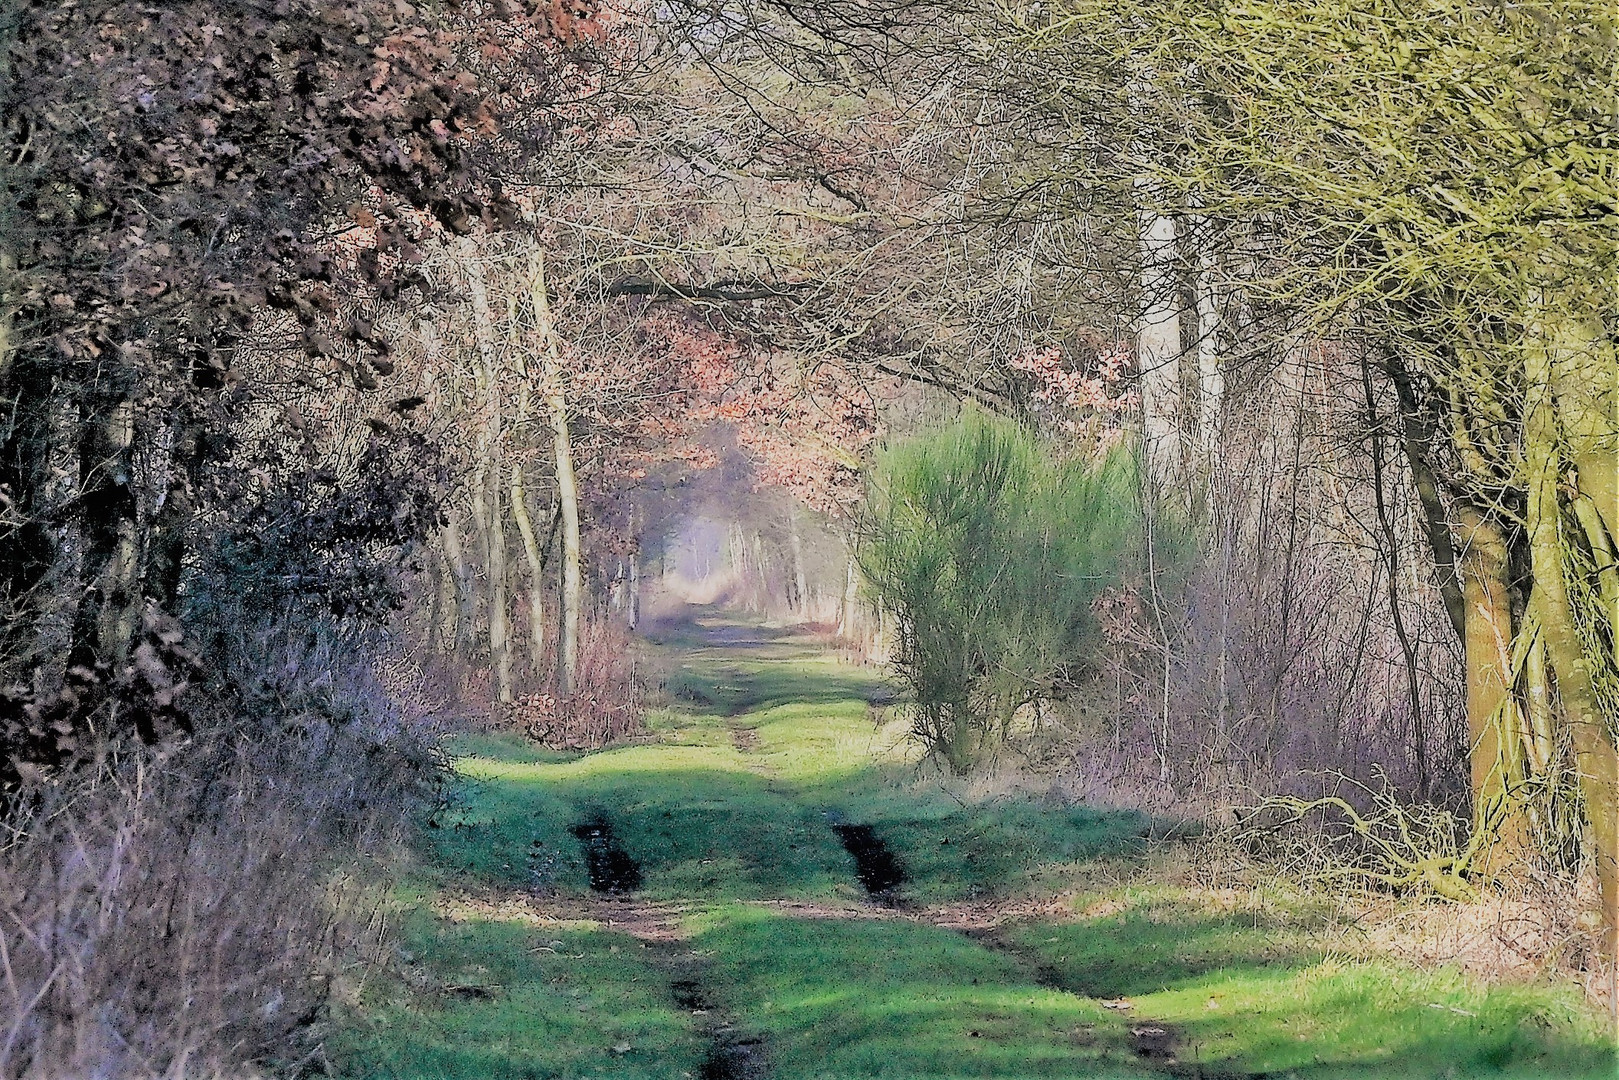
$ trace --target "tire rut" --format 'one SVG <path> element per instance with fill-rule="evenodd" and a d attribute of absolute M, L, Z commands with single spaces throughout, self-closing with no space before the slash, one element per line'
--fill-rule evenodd
<path fill-rule="evenodd" d="M 835 822 L 831 827 L 855 863 L 857 877 L 869 898 L 881 906 L 892 908 L 905 906 L 899 891 L 909 878 L 903 863 L 869 824 Z"/>
<path fill-rule="evenodd" d="M 647 903 L 624 897 L 603 897 L 593 900 L 546 906 L 560 916 L 591 919 L 636 939 L 646 951 L 645 957 L 668 978 L 669 996 L 675 1006 L 696 1020 L 695 1032 L 705 1045 L 696 1076 L 697 1080 L 765 1080 L 769 1075 L 769 1045 L 762 1036 L 739 1026 L 735 1015 L 711 997 L 707 987 L 708 958 L 695 951 L 679 920 L 688 909 L 677 905 Z"/>
<path fill-rule="evenodd" d="M 1027 950 L 1008 938 L 1000 925 L 968 927 L 935 922 L 942 928 L 951 929 L 985 948 L 1010 956 L 1029 972 L 1034 982 L 1045 989 L 1075 997 L 1099 1001 L 1103 1008 L 1117 1013 L 1126 1020 L 1123 1030 L 1124 1043 L 1138 1064 L 1159 1075 L 1184 1080 L 1267 1080 L 1269 1073 L 1239 1070 L 1196 1061 L 1197 1047 L 1178 1026 L 1161 1020 L 1130 1015 L 1135 1006 L 1125 998 L 1098 999 L 1095 995 L 1078 991 L 1057 969 L 1030 956 Z"/>
<path fill-rule="evenodd" d="M 627 852 L 617 838 L 611 825 L 604 815 L 597 813 L 572 826 L 570 830 L 582 847 L 590 886 L 594 892 L 615 895 L 629 894 L 640 888 L 642 879 L 640 863 Z"/>
<path fill-rule="evenodd" d="M 706 959 L 691 950 L 689 941 L 680 935 L 645 943 L 655 962 L 669 974 L 670 995 L 675 1005 L 699 1020 L 696 1031 L 706 1045 L 697 1073 L 698 1080 L 763 1080 L 769 1075 L 768 1048 L 762 1036 L 739 1027 L 734 1016 L 709 996 L 705 979 Z"/>

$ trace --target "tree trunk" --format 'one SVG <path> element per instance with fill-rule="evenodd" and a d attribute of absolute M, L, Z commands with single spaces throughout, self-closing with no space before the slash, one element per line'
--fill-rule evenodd
<path fill-rule="evenodd" d="M 177 613 L 182 586 L 189 528 L 197 511 L 195 493 L 201 481 L 205 455 L 203 420 L 189 403 L 181 406 L 168 432 L 165 488 L 160 501 L 153 511 L 150 525 L 144 584 L 146 595 L 160 610 Z"/>
<path fill-rule="evenodd" d="M 580 613 L 582 601 L 582 563 L 578 484 L 573 462 L 561 347 L 553 317 L 545 281 L 543 253 L 537 248 L 532 258 L 531 292 L 540 336 L 544 344 L 546 364 L 541 384 L 543 399 L 549 411 L 552 429 L 559 503 L 561 511 L 562 539 L 560 614 L 561 629 L 558 662 L 559 692 L 571 694 L 577 680 Z"/>
<path fill-rule="evenodd" d="M 1206 463 L 1215 461 L 1220 451 L 1220 432 L 1225 388 L 1221 361 L 1222 345 L 1222 324 L 1219 289 L 1219 260 L 1214 248 L 1209 220 L 1205 218 L 1200 220 L 1201 232 L 1196 238 L 1197 256 L 1195 297 L 1198 332 L 1196 352 L 1198 384 L 1198 447 Z"/>
<path fill-rule="evenodd" d="M 455 649 L 458 630 L 458 620 L 456 616 L 457 589 L 453 569 L 441 543 L 435 568 L 435 590 L 430 619 L 427 629 L 429 650 L 440 655 L 448 654 Z"/>
<path fill-rule="evenodd" d="M 511 472 L 510 497 L 513 516 L 521 537 L 528 573 L 528 598 L 530 633 L 530 666 L 534 677 L 544 677 L 544 561 L 526 504 L 526 491 L 521 463 L 514 463 Z M 529 391 L 525 385 L 521 395 L 526 399 Z"/>
<path fill-rule="evenodd" d="M 839 637 L 848 638 L 853 635 L 857 611 L 858 591 L 859 581 L 853 547 L 851 543 L 846 563 L 846 577 L 837 632 Z"/>
<path fill-rule="evenodd" d="M 490 529 L 488 539 L 489 552 L 488 571 L 490 582 L 490 635 L 491 661 L 495 676 L 497 701 L 503 705 L 513 702 L 513 666 L 511 650 L 509 581 L 504 516 L 501 509 L 501 476 L 493 467 L 490 471 L 489 496 Z"/>
<path fill-rule="evenodd" d="M 801 618 L 808 618 L 808 597 L 806 573 L 804 564 L 802 540 L 799 527 L 799 513 L 796 506 L 789 509 L 789 534 L 790 546 L 793 559 L 794 579 L 796 594 L 794 607 Z"/>
<path fill-rule="evenodd" d="M 1470 747 L 1469 758 L 1476 827 L 1489 831 L 1478 869 L 1491 877 L 1517 859 L 1529 841 L 1528 823 L 1512 784 L 1521 779 L 1512 735 L 1519 729 L 1518 706 L 1513 694 L 1514 673 L 1512 660 L 1513 622 L 1508 576 L 1508 549 L 1500 528 L 1470 507 L 1461 508 L 1463 562 L 1460 580 L 1465 602 L 1465 631 L 1466 701 Z"/>
<path fill-rule="evenodd" d="M 1375 509 L 1380 531 L 1379 548 L 1387 568 L 1387 593 L 1392 625 L 1401 648 L 1405 674 L 1412 749 L 1417 771 L 1417 799 L 1422 802 L 1429 801 L 1431 781 L 1419 679 L 1420 672 L 1415 647 L 1405 622 L 1401 599 L 1402 590 L 1400 552 L 1402 537 L 1395 527 L 1385 493 L 1384 440 L 1385 434 L 1373 387 L 1371 368 L 1363 364 L 1360 368 L 1367 412 L 1369 446 Z"/>
<path fill-rule="evenodd" d="M 1458 574 L 1458 563 L 1449 520 L 1441 497 L 1439 481 L 1434 471 L 1432 453 L 1437 424 L 1431 405 L 1420 393 L 1410 374 L 1398 359 L 1391 357 L 1386 369 L 1394 385 L 1401 415 L 1403 446 L 1423 515 L 1424 529 L 1433 555 L 1436 575 L 1447 615 L 1459 639 L 1466 640 L 1466 607 Z"/>
<path fill-rule="evenodd" d="M 462 636 L 469 621 L 468 598 L 470 583 L 466 578 L 459 533 L 453 511 L 446 500 L 439 529 L 437 579 L 432 621 L 429 626 L 429 646 L 440 655 L 461 653 L 464 647 Z M 424 320 L 417 325 L 424 356 L 421 395 L 439 401 L 453 397 L 453 387 L 447 386 L 440 390 L 440 372 L 442 364 L 442 342 L 434 323 Z"/>
<path fill-rule="evenodd" d="M 475 487 L 474 513 L 483 535 L 489 584 L 489 624 L 490 662 L 495 677 L 497 701 L 503 704 L 513 701 L 509 622 L 509 598 L 504 517 L 501 511 L 503 433 L 500 394 L 500 362 L 495 348 L 494 319 L 487 295 L 483 262 L 471 240 L 462 241 L 473 313 L 473 333 L 480 361 L 477 381 L 484 400 L 484 428 L 479 443 L 479 465 Z"/>
<path fill-rule="evenodd" d="M 770 605 L 771 587 L 762 534 L 755 529 L 752 544 L 753 559 L 752 564 L 755 583 L 750 593 L 752 609 L 761 614 L 767 614 Z"/>
<path fill-rule="evenodd" d="M 629 556 L 629 591 L 628 628 L 633 631 L 638 628 L 640 617 L 640 562 L 638 548 L 632 547 Z"/>
<path fill-rule="evenodd" d="M 629 519 L 630 543 L 628 552 L 627 625 L 630 630 L 635 630 L 639 624 L 640 610 L 640 569 L 638 516 L 636 508 L 632 502 Z"/>
<path fill-rule="evenodd" d="M 1578 473 L 1581 486 L 1613 499 L 1611 455 L 1603 461 L 1602 449 L 1613 450 L 1612 422 L 1581 414 L 1586 401 L 1606 395 L 1611 408 L 1614 378 L 1611 351 L 1596 347 L 1597 336 L 1567 332 L 1569 328 L 1554 325 L 1550 330 L 1534 328 L 1540 338 L 1527 349 L 1528 398 L 1525 421 L 1525 466 L 1528 482 L 1528 525 L 1533 587 L 1530 606 L 1539 619 L 1549 664 L 1556 679 L 1557 696 L 1573 738 L 1579 786 L 1584 801 L 1599 884 L 1604 928 L 1601 951 L 1609 960 L 1619 966 L 1619 754 L 1597 696 L 1594 667 L 1608 658 L 1586 655 L 1565 574 L 1564 515 L 1559 485 L 1564 476 L 1559 431 L 1571 436 L 1573 462 L 1590 466 L 1592 474 Z M 1577 403 L 1559 416 L 1558 403 Z M 1582 368 L 1585 393 L 1581 395 Z"/>
<path fill-rule="evenodd" d="M 69 664 L 92 668 L 100 661 L 116 671 L 129 659 L 139 621 L 137 506 L 132 477 L 132 446 L 134 430 L 134 402 L 129 396 L 121 396 L 83 418 L 80 469 L 80 518 L 83 537 L 83 567 L 81 579 L 87 583 L 76 614 Z"/>
<path fill-rule="evenodd" d="M 559 665 L 559 688 L 563 694 L 572 693 L 577 679 L 580 617 L 582 598 L 582 559 L 577 481 L 572 462 L 571 439 L 568 423 L 566 401 L 559 374 L 554 383 L 556 389 L 547 393 L 546 400 L 551 412 L 556 460 L 557 483 L 562 525 L 561 604 L 561 635 Z"/>
<path fill-rule="evenodd" d="M 475 636 L 476 595 L 473 569 L 467 560 L 456 513 L 447 511 L 440 533 L 441 548 L 450 573 L 454 588 L 454 611 L 446 609 L 445 617 L 453 620 L 447 627 L 451 632 L 448 638 L 453 649 L 463 654 L 469 653 L 473 647 Z"/>
<path fill-rule="evenodd" d="M 1149 490 L 1158 493 L 1179 487 L 1183 455 L 1180 443 L 1181 321 L 1180 285 L 1176 263 L 1176 222 L 1145 207 L 1140 212 L 1139 252 L 1142 300 L 1136 331 L 1136 354 L 1142 410 L 1142 453 Z M 1151 186 L 1144 181 L 1137 184 L 1138 194 L 1151 195 Z"/>

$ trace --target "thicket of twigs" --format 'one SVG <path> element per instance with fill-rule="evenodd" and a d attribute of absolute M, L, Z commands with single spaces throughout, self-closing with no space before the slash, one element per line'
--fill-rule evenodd
<path fill-rule="evenodd" d="M 338 981 L 363 967 L 387 934 L 380 897 L 394 846 L 415 816 L 437 799 L 443 772 L 432 726 L 374 674 L 389 645 L 376 624 L 312 616 L 288 596 L 267 608 L 241 602 L 267 580 L 264 564 L 243 563 L 194 594 L 190 614 L 200 652 L 190 654 L 190 687 L 153 668 L 153 679 L 128 686 L 119 706 L 143 707 L 138 695 L 164 691 L 173 728 L 152 743 L 109 735 L 78 768 L 32 772 L 9 791 L 0 863 L 0 1077 L 240 1076 L 318 1066 L 324 1006 Z M 158 634 L 174 635 L 171 624 L 151 620 Z"/>
<path fill-rule="evenodd" d="M 534 691 L 519 697 L 505 714 L 510 725 L 543 745 L 566 749 L 594 749 L 642 732 L 645 718 L 645 688 L 637 669 L 634 641 L 621 623 L 599 619 L 582 624 L 578 662 L 574 683 L 568 691 L 562 691 L 552 663 Z"/>
<path fill-rule="evenodd" d="M 151 1076 L 235 1076 L 318 1064 L 320 1023 L 333 982 L 363 967 L 386 930 L 373 856 L 385 853 L 415 809 L 436 792 L 438 764 L 427 733 L 354 685 L 321 687 L 331 669 L 318 669 L 279 693 L 302 689 L 307 699 L 280 716 L 243 715 L 212 723 L 202 736 L 153 750 L 139 749 L 95 772 L 17 791 L 0 865 L 0 1075 L 24 1077 Z"/>

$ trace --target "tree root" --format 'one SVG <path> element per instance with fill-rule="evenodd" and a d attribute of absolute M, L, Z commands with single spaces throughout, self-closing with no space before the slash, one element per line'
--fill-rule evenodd
<path fill-rule="evenodd" d="M 1471 902 L 1479 899 L 1479 890 L 1466 878 L 1489 830 L 1477 829 L 1464 847 L 1457 844 L 1458 824 L 1450 813 L 1433 807 L 1403 807 L 1386 784 L 1377 791 L 1343 776 L 1337 780 L 1365 794 L 1371 807 L 1364 811 L 1337 794 L 1311 799 L 1283 796 L 1269 797 L 1240 817 L 1244 824 L 1239 835 L 1249 839 L 1264 835 L 1270 836 L 1315 816 L 1323 818 L 1321 832 L 1300 842 L 1299 855 L 1310 865 L 1300 876 L 1323 883 L 1349 880 L 1392 891 L 1422 889 L 1454 902 Z"/>

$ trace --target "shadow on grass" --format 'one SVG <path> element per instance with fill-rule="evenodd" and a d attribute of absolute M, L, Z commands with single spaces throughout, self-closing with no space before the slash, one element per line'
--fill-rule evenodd
<path fill-rule="evenodd" d="M 585 862 L 571 828 L 595 817 L 610 822 L 619 844 L 642 868 L 642 895 L 650 898 L 699 900 L 856 898 L 861 894 L 856 867 L 834 831 L 834 824 L 867 824 L 908 870 L 902 897 L 930 901 L 994 896 L 1022 889 L 1041 867 L 1136 849 L 1148 819 L 1135 813 L 1047 805 L 1024 798 L 966 807 L 942 792 L 897 786 L 868 759 L 858 767 L 862 747 L 812 746 L 797 773 L 780 780 L 751 770 L 729 745 L 647 745 L 621 748 L 566 760 L 539 761 L 520 743 L 486 739 L 459 765 L 464 778 L 458 807 L 431 836 L 439 863 L 502 885 L 582 893 L 588 886 Z M 764 725 L 767 749 L 774 731 Z"/>
<path fill-rule="evenodd" d="M 1321 960 L 1321 949 L 1303 946 L 1301 936 L 1273 925 L 1257 925 L 1251 915 L 1211 915 L 1188 906 L 1162 906 L 1082 922 L 1039 926 L 1024 930 L 1016 940 L 1020 946 L 1035 949 L 1053 986 L 1069 992 L 1102 999 L 1128 998 L 1179 986 L 1212 973 L 1280 968 L 1295 969 Z"/>
<path fill-rule="evenodd" d="M 753 909 L 729 908 L 704 916 L 694 944 L 712 955 L 710 993 L 769 1041 L 778 1080 L 881 1077 L 1119 1077 L 1141 1075 L 1132 1065 L 1121 1024 L 1093 1002 L 1044 988 L 1016 960 L 983 948 L 958 934 L 903 920 L 819 919 L 792 918 Z"/>
<path fill-rule="evenodd" d="M 814 898 L 856 892 L 854 866 L 821 814 L 774 791 L 766 779 L 745 770 L 702 766 L 703 758 L 721 752 L 701 747 L 638 747 L 617 752 L 617 767 L 609 767 L 602 754 L 559 766 L 505 766 L 485 758 L 463 761 L 462 768 L 476 779 L 466 787 L 463 804 L 434 837 L 439 863 L 503 885 L 581 893 L 588 887 L 585 860 L 573 830 L 581 821 L 609 821 L 618 846 L 640 865 L 640 895 L 655 899 L 719 900 L 749 898 Z"/>
<path fill-rule="evenodd" d="M 862 824 L 904 864 L 910 900 L 942 901 L 1025 892 L 1049 868 L 1137 850 L 1150 823 L 1143 815 L 1018 798 L 968 805 L 922 784 L 883 746 L 866 707 L 876 674 L 838 664 L 790 632 L 711 620 L 660 629 L 688 652 L 668 682 L 702 709 L 670 716 L 664 742 L 580 755 L 550 755 L 515 740 L 488 738 L 464 742 L 465 802 L 434 836 L 441 863 L 499 883 L 584 893 L 585 863 L 570 827 L 599 813 L 643 871 L 643 895 L 711 905 L 693 919 L 696 949 L 712 957 L 707 991 L 746 1030 L 768 1038 L 774 1074 L 783 1080 L 879 1077 L 1296 1077 L 1310 1080 L 1481 1077 L 1579 1080 L 1616 1075 L 1612 1051 L 1572 988 L 1478 987 L 1454 975 L 1336 957 L 1293 922 L 1154 896 L 1082 922 L 1026 926 L 1010 936 L 1014 951 L 992 950 L 960 934 L 905 920 L 809 919 L 737 905 L 736 899 L 858 897 L 856 869 L 831 826 Z M 399 1007 L 402 1054 L 435 1065 L 380 1075 L 518 1075 L 522 1039 L 488 1017 L 518 997 L 504 989 L 487 999 Z M 676 1024 L 664 1035 L 676 1049 L 662 1073 L 627 1057 L 606 1064 L 588 1026 L 548 1028 L 559 1066 L 533 1075 L 677 1076 L 688 1069 L 690 1032 Z M 629 1016 L 660 1016 L 633 958 L 608 961 L 588 938 L 565 943 L 579 967 L 554 975 L 599 982 L 602 995 L 621 994 Z M 565 1000 L 538 986 L 522 1007 L 589 1013 L 609 999 L 574 981 Z M 445 963 L 478 949 L 452 936 Z M 733 745 L 732 727 L 751 731 L 745 755 Z M 1130 998 L 1128 1010 L 1105 1010 L 1099 998 Z M 475 1040 L 444 1034 L 457 1024 L 474 1033 Z"/>
<path fill-rule="evenodd" d="M 1131 1000 L 1130 1014 L 1162 1022 L 1175 1032 L 1182 1062 L 1198 1062 L 1207 1075 L 1397 1078 L 1494 1077 L 1610 1080 L 1615 1074 L 1615 1053 L 1574 992 L 1524 986 L 1477 987 L 1456 974 L 1335 957 L 1297 928 L 1249 914 L 1212 914 L 1189 905 L 1151 904 L 1140 910 L 1078 923 L 1030 925 L 1013 937 L 1020 952 L 1038 965 L 1043 981 L 1073 993 L 1098 998 Z"/>
<path fill-rule="evenodd" d="M 719 648 L 752 649 L 790 641 L 808 642 L 804 629 L 796 626 L 771 626 L 732 614 L 721 608 L 708 606 L 692 606 L 679 613 L 673 613 L 643 622 L 636 632 L 655 645 L 682 651 Z"/>
<path fill-rule="evenodd" d="M 728 658 L 706 661 L 700 657 L 687 662 L 690 666 L 670 672 L 665 678 L 665 688 L 670 697 L 731 718 L 781 704 L 826 705 L 854 701 L 881 705 L 896 701 L 895 693 L 876 672 L 845 665 L 835 665 L 839 670 L 822 670 L 834 664 L 821 660 L 736 662 Z"/>
<path fill-rule="evenodd" d="M 633 1080 L 659 1080 L 697 1074 L 705 1047 L 689 1015 L 669 995 L 666 981 L 632 938 L 605 930 L 531 926 L 495 919 L 472 918 L 450 923 L 419 911 L 403 929 L 400 968 L 368 983 L 359 1015 L 343 1017 L 328 1045 L 340 1075 L 359 1080 L 438 1080 L 445 1078 L 516 1080 L 597 1075 Z"/>
<path fill-rule="evenodd" d="M 651 644 L 679 657 L 679 666 L 665 674 L 665 687 L 671 697 L 729 717 L 784 703 L 827 704 L 855 701 L 886 705 L 897 697 L 879 669 L 845 664 L 829 653 L 823 643 L 806 635 L 801 627 L 769 627 L 711 608 L 694 608 L 681 615 L 666 617 L 641 631 Z"/>
<path fill-rule="evenodd" d="M 933 902 L 992 898 L 1026 892 L 1043 869 L 1107 855 L 1124 854 L 1139 850 L 1151 819 L 1135 812 L 1047 804 L 1035 799 L 1006 799 L 997 802 L 963 807 L 954 803 L 946 814 L 937 815 L 938 805 L 890 799 L 868 807 L 861 819 L 873 824 L 886 843 L 901 854 L 909 871 L 911 896 Z"/>
<path fill-rule="evenodd" d="M 1025 932 L 1118 960 L 1116 975 L 1132 953 L 1153 973 L 1136 981 L 1169 988 L 1131 996 L 1129 1009 L 1110 1009 L 1097 999 L 1041 985 L 1048 966 L 1028 951 L 994 952 L 959 934 L 905 920 L 807 919 L 734 907 L 701 916 L 696 944 L 711 956 L 711 993 L 771 1043 L 780 1080 L 883 1077 L 995 1078 L 1156 1076 L 1317 1080 L 1449 1080 L 1461 1077 L 1579 1080 L 1613 1077 L 1614 1054 L 1588 1016 L 1580 1021 L 1576 1003 L 1541 988 L 1478 988 L 1453 975 L 1321 958 L 1304 949 L 1267 949 L 1262 930 L 1217 918 L 1159 922 L 1156 939 L 1143 931 L 1108 940 L 1121 923 L 1107 920 L 1092 928 L 1038 926 Z M 1070 953 L 1073 966 L 1087 965 L 1093 954 Z"/>

